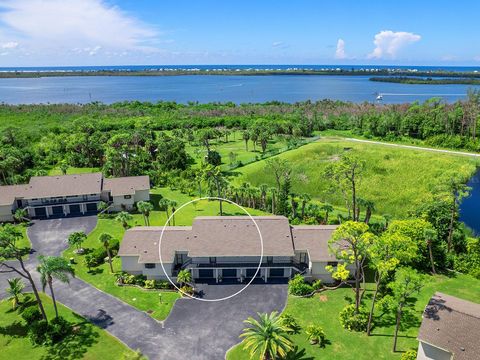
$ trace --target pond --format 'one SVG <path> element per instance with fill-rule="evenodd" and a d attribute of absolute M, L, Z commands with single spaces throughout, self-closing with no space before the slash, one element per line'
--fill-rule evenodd
<path fill-rule="evenodd" d="M 468 185 L 472 189 L 469 197 L 464 199 L 460 207 L 460 221 L 464 222 L 467 226 L 473 230 L 476 235 L 480 235 L 480 168 L 473 177 L 469 180 Z"/>

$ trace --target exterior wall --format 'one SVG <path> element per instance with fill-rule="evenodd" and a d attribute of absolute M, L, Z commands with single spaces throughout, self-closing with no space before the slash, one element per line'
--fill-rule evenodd
<path fill-rule="evenodd" d="M 100 201 L 100 194 L 88 194 L 90 195 L 69 196 L 65 197 L 49 198 L 41 198 L 33 200 L 23 201 L 29 206 L 37 206 L 56 205 L 60 205 L 66 203 L 78 203 L 85 202 Z"/>
<path fill-rule="evenodd" d="M 139 256 L 120 256 L 122 265 L 121 269 L 125 272 L 135 275 L 145 275 L 149 279 L 153 279 L 157 280 L 162 279 L 167 279 L 163 270 L 160 263 L 156 263 L 155 268 L 151 269 L 145 268 L 145 263 L 138 263 Z M 171 275 L 172 264 L 168 263 L 164 263 L 165 269 L 170 277 Z"/>
<path fill-rule="evenodd" d="M 111 209 L 112 211 L 116 211 L 116 212 L 124 210 L 123 205 L 127 211 L 128 210 L 132 209 L 135 201 L 134 200 L 134 196 L 132 195 L 129 199 L 125 199 L 125 195 L 120 195 L 122 196 L 114 196 L 113 199 L 113 203 Z"/>
<path fill-rule="evenodd" d="M 121 267 L 122 271 L 123 271 L 128 273 L 137 275 L 142 273 L 143 268 L 143 264 L 139 264 L 138 261 L 139 257 L 137 256 L 121 256 L 121 262 L 122 266 Z"/>
<path fill-rule="evenodd" d="M 258 264 L 260 261 L 260 256 L 255 256 L 235 257 L 216 257 L 216 262 L 222 264 L 222 263 L 227 264 L 238 264 L 240 268 L 242 264 Z M 192 263 L 197 264 L 207 264 L 211 261 L 209 257 L 196 257 L 192 259 Z M 273 257 L 273 263 L 290 263 L 292 259 L 291 257 Z M 262 264 L 266 264 L 268 260 L 268 256 L 263 256 Z"/>
<path fill-rule="evenodd" d="M 12 206 L 10 205 L 2 205 L 4 206 L 0 206 L 0 222 L 9 222 L 13 221 L 12 210 Z"/>
<path fill-rule="evenodd" d="M 421 341 L 420 340 L 417 355 L 417 360 L 450 360 L 453 358 L 452 354 L 448 352 L 428 344 Z"/>
<path fill-rule="evenodd" d="M 137 190 L 136 192 L 135 190 L 134 200 L 135 202 L 144 201 L 149 201 L 150 199 L 150 191 L 148 190 Z"/>

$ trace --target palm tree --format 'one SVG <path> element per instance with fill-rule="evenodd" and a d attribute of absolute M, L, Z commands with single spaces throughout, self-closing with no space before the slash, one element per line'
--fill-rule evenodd
<path fill-rule="evenodd" d="M 69 263 L 68 260 L 62 257 L 48 256 L 38 256 L 39 264 L 37 270 L 40 274 L 40 279 L 44 292 L 47 285 L 48 284 L 54 306 L 56 317 L 58 317 L 58 311 L 55 296 L 53 289 L 53 280 L 54 278 L 64 283 L 69 283 L 69 276 L 74 276 L 74 270 Z"/>
<path fill-rule="evenodd" d="M 271 213 L 274 214 L 275 214 L 276 206 L 276 196 L 278 191 L 276 187 L 272 187 L 268 190 L 270 190 L 271 196 L 271 201 L 272 199 L 271 206 Z"/>
<path fill-rule="evenodd" d="M 269 314 L 258 314 L 259 320 L 250 317 L 244 322 L 250 326 L 245 328 L 240 336 L 243 340 L 243 349 L 249 350 L 250 358 L 258 357 L 261 360 L 273 360 L 280 357 L 283 358 L 293 349 L 293 344 L 288 337 L 288 332 L 292 330 L 286 326 L 281 318 L 276 311 Z"/>
<path fill-rule="evenodd" d="M 24 208 L 18 208 L 13 215 L 14 220 L 19 223 L 23 222 L 27 217 L 27 210 Z"/>
<path fill-rule="evenodd" d="M 76 247 L 76 251 L 77 253 L 81 253 L 82 251 L 80 250 L 83 243 L 87 238 L 87 236 L 84 231 L 80 231 L 78 232 L 74 232 L 69 235 L 67 240 L 69 245 L 71 246 L 75 246 Z"/>
<path fill-rule="evenodd" d="M 311 196 L 309 194 L 305 193 L 300 196 L 301 200 L 301 218 L 304 219 L 305 215 L 305 210 L 307 203 L 311 200 Z"/>
<path fill-rule="evenodd" d="M 15 278 L 11 279 L 8 279 L 9 288 L 6 289 L 6 293 L 11 296 L 7 299 L 12 302 L 12 307 L 14 311 L 17 307 L 19 303 L 19 297 L 23 290 L 25 286 L 24 282 L 19 278 Z"/>
<path fill-rule="evenodd" d="M 248 153 L 248 141 L 250 138 L 250 132 L 248 130 L 244 130 L 246 131 L 243 131 L 242 136 L 245 142 L 246 150 Z"/>
<path fill-rule="evenodd" d="M 192 276 L 190 271 L 186 269 L 180 270 L 177 276 L 177 282 L 180 283 L 181 286 L 191 283 L 192 279 Z"/>
<path fill-rule="evenodd" d="M 115 221 L 121 222 L 124 229 L 127 230 L 129 225 L 128 224 L 128 220 L 129 222 L 132 218 L 132 215 L 127 212 L 123 211 L 119 213 L 118 213 L 115 219 L 117 220 Z"/>
<path fill-rule="evenodd" d="M 424 232 L 424 237 L 428 248 L 429 254 L 430 264 L 432 269 L 432 273 L 436 275 L 436 269 L 435 269 L 433 253 L 432 248 L 432 244 L 435 239 L 436 239 L 437 235 L 434 229 L 425 229 Z"/>
<path fill-rule="evenodd" d="M 268 189 L 268 185 L 266 184 L 260 184 L 259 187 L 260 192 L 261 196 L 261 200 L 262 204 L 261 205 L 263 210 L 266 210 L 267 206 L 266 202 L 266 198 Z"/>
<path fill-rule="evenodd" d="M 171 205 L 172 217 L 173 226 L 175 226 L 175 214 L 176 210 L 175 207 L 177 206 L 177 202 L 173 200 L 169 201 L 169 203 L 170 207 Z"/>
<path fill-rule="evenodd" d="M 150 225 L 149 220 L 150 212 L 153 211 L 153 205 L 149 202 L 145 201 L 141 201 L 137 203 L 137 208 L 142 214 L 144 218 L 145 223 L 146 227 Z"/>
<path fill-rule="evenodd" d="M 332 205 L 328 203 L 326 203 L 322 206 L 322 210 L 325 211 L 325 224 L 328 224 L 329 214 L 330 213 L 334 211 L 334 209 Z"/>
<path fill-rule="evenodd" d="M 110 250 L 111 241 L 113 240 L 113 236 L 108 233 L 103 233 L 99 236 L 99 240 L 105 248 L 106 252 L 107 252 L 108 260 L 111 272 L 112 274 L 114 271 L 112 263 L 112 258 Z"/>

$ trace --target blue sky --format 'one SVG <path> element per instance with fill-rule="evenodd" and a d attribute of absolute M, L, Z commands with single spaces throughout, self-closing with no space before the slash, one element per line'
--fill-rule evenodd
<path fill-rule="evenodd" d="M 189 0 L 0 0 L 0 66 L 111 65 L 136 64 L 384 64 L 417 65 L 480 65 L 480 29 L 477 18 L 480 11 L 480 2 L 468 1 L 383 1 L 247 0 L 237 1 Z"/>

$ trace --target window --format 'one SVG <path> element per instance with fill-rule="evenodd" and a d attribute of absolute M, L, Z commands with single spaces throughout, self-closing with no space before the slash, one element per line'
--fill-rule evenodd
<path fill-rule="evenodd" d="M 146 269 L 152 269 L 156 268 L 156 264 L 154 263 L 146 263 L 145 266 Z"/>
<path fill-rule="evenodd" d="M 124 195 L 124 199 L 131 199 L 131 195 Z"/>
<path fill-rule="evenodd" d="M 210 264 L 216 264 L 217 260 L 216 257 L 211 257 L 209 258 Z"/>
<path fill-rule="evenodd" d="M 330 266 L 336 267 L 338 264 L 339 263 L 334 261 L 332 262 L 328 262 L 327 265 Z"/>

